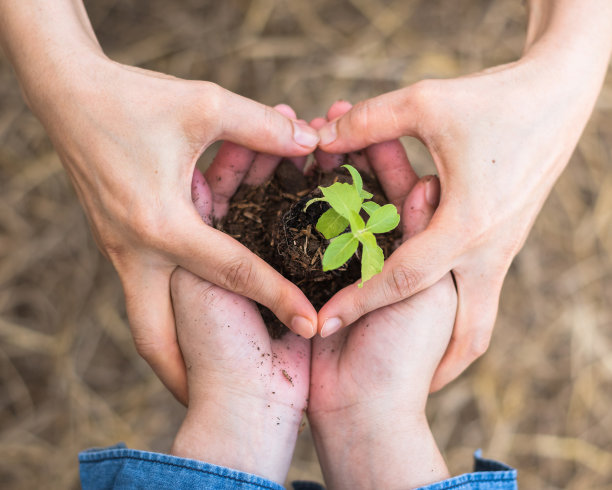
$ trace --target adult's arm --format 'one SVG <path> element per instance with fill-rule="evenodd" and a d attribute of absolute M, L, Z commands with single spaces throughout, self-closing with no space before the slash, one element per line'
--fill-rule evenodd
<path fill-rule="evenodd" d="M 360 103 L 343 116 L 320 129 L 321 149 L 333 153 L 346 152 L 405 135 L 419 138 L 428 148 L 438 169 L 442 190 L 440 206 L 426 231 L 404 243 L 387 261 L 383 270 L 360 289 L 353 285 L 338 292 L 319 312 L 319 325 L 324 336 L 352 323 L 365 313 L 407 297 L 432 285 L 449 270 L 453 270 L 460 300 L 452 340 L 433 380 L 432 390 L 438 389 L 453 379 L 487 349 L 496 316 L 502 283 L 512 260 L 521 248 L 536 217 L 556 180 L 568 162 L 592 110 L 603 81 L 612 49 L 612 3 L 608 0 L 530 0 L 529 19 L 524 54 L 518 61 L 457 79 L 425 81 Z"/>
<path fill-rule="evenodd" d="M 319 141 L 316 132 L 303 123 L 296 122 L 277 111 L 230 92 L 213 83 L 181 80 L 166 75 L 119 64 L 106 57 L 97 41 L 81 0 L 3 0 L 0 4 L 0 41 L 15 70 L 27 104 L 45 127 L 69 175 L 88 218 L 99 247 L 117 269 L 124 288 L 129 319 L 137 349 L 179 399 L 186 401 L 185 368 L 176 339 L 170 296 L 169 279 L 177 264 L 212 283 L 265 304 L 289 327 L 307 338 L 315 333 L 316 312 L 298 288 L 233 239 L 203 223 L 191 200 L 190 186 L 195 163 L 207 146 L 219 139 L 241 144 L 251 150 L 286 156 L 308 155 Z M 232 179 L 240 180 L 248 169 L 229 166 L 209 184 L 214 191 L 232 187 Z M 226 151 L 248 152 L 229 146 Z"/>

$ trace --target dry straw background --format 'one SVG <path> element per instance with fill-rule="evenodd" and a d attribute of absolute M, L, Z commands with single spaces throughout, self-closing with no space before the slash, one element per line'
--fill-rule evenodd
<path fill-rule="evenodd" d="M 122 440 L 136 448 L 165 451 L 184 413 L 134 351 L 125 317 L 121 288 L 112 268 L 98 253 L 75 195 L 40 124 L 22 103 L 16 81 L 7 60 L 0 56 L 0 486 L 4 488 L 78 488 L 77 452 L 85 447 L 106 445 Z M 522 489 L 612 489 L 612 193 L 612 76 L 608 76 L 593 116 L 568 167 L 551 194 L 505 284 L 496 331 L 488 353 L 460 379 L 430 401 L 432 428 L 454 474 L 470 470 L 472 451 L 481 446 L 487 456 L 499 458 L 519 468 Z M 321 115 L 337 97 L 355 101 L 429 77 L 454 77 L 518 58 L 521 51 L 526 19 L 523 5 L 518 0 L 306 0 L 182 0 L 102 0 L 85 2 L 105 51 L 114 59 L 187 78 L 210 80 L 266 104 L 290 103 L 304 119 Z M 296 452 L 290 478 L 321 478 L 306 430 Z M 433 171 L 426 152 L 415 141 L 406 141 L 419 172 Z"/>

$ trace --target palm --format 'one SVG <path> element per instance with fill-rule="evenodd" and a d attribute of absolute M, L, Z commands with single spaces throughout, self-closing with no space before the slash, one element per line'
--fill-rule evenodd
<path fill-rule="evenodd" d="M 187 366 L 190 394 L 196 390 L 204 396 L 220 386 L 250 398 L 254 397 L 269 400 L 277 400 L 288 405 L 298 407 L 304 406 L 308 391 L 310 346 L 308 341 L 289 332 L 280 340 L 272 340 L 254 303 L 247 299 L 192 276 L 192 283 L 189 288 L 183 288 L 175 300 L 176 309 L 181 309 L 182 304 L 198 304 L 198 310 L 192 314 L 177 316 L 177 327 L 179 342 Z"/>
<path fill-rule="evenodd" d="M 455 295 L 451 277 L 447 276 L 434 286 L 410 298 L 370 313 L 345 330 L 327 339 L 318 338 L 314 341 L 311 373 L 310 412 L 328 412 L 340 410 L 358 403 L 368 402 L 374 392 L 381 395 L 404 393 L 408 404 L 417 404 L 414 409 L 423 408 L 433 374 L 444 352 L 451 333 L 455 311 L 454 307 Z"/>

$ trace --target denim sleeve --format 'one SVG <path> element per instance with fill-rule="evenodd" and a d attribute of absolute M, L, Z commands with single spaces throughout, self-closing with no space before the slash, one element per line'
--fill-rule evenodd
<path fill-rule="evenodd" d="M 256 490 L 282 490 L 283 486 L 258 476 L 194 460 L 164 454 L 128 449 L 123 443 L 108 448 L 87 450 L 79 454 L 80 472 L 81 483 L 83 490 L 93 490 L 122 489 L 129 490 L 145 489 L 158 490 L 206 489 L 225 490 L 233 489 Z"/>
<path fill-rule="evenodd" d="M 479 450 L 474 453 L 474 472 L 465 474 L 416 489 L 414 490 L 517 490 L 517 471 L 509 466 L 499 462 L 482 458 L 481 451 Z M 324 490 L 324 487 L 315 483 L 298 481 L 293 483 L 294 490 Z"/>
<path fill-rule="evenodd" d="M 84 490 L 131 489 L 166 489 L 170 490 L 189 489 L 212 489 L 225 490 L 234 489 L 257 490 L 282 490 L 282 486 L 258 476 L 198 461 L 163 454 L 129 449 L 122 443 L 108 448 L 87 450 L 79 454 L 81 484 Z M 482 458 L 479 450 L 475 454 L 475 469 L 473 473 L 465 474 L 420 488 L 420 490 L 517 490 L 516 470 L 504 464 Z M 293 482 L 294 490 L 324 490 L 321 485 L 311 482 Z"/>

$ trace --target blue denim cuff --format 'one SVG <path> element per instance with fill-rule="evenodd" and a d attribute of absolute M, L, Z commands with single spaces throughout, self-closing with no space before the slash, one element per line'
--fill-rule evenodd
<path fill-rule="evenodd" d="M 194 460 L 157 453 L 127 449 L 123 443 L 107 448 L 86 450 L 79 454 L 81 483 L 83 490 L 131 489 L 213 489 L 224 490 L 235 489 L 258 490 L 282 490 L 283 486 L 258 476 Z M 482 458 L 480 449 L 474 456 L 474 472 L 462 475 L 422 487 L 416 490 L 517 490 L 516 470 L 502 463 Z M 324 486 L 311 482 L 293 482 L 294 490 L 324 490 Z"/>
<path fill-rule="evenodd" d="M 84 490 L 132 489 L 212 489 L 225 490 L 234 489 L 257 490 L 282 490 L 283 486 L 258 476 L 194 460 L 157 453 L 127 449 L 123 443 L 107 448 L 96 448 L 83 451 L 79 455 L 81 485 Z"/>
<path fill-rule="evenodd" d="M 465 474 L 426 486 L 420 487 L 415 490 L 517 490 L 517 471 L 509 466 L 493 460 L 482 458 L 481 450 L 477 450 L 474 455 L 474 472 Z"/>
<path fill-rule="evenodd" d="M 517 474 L 516 470 L 502 463 L 495 461 L 482 458 L 481 451 L 479 450 L 474 453 L 474 473 L 465 474 L 416 489 L 417 490 L 517 490 Z M 324 487 L 318 484 L 304 481 L 295 481 L 293 485 L 294 490 L 324 490 Z"/>

